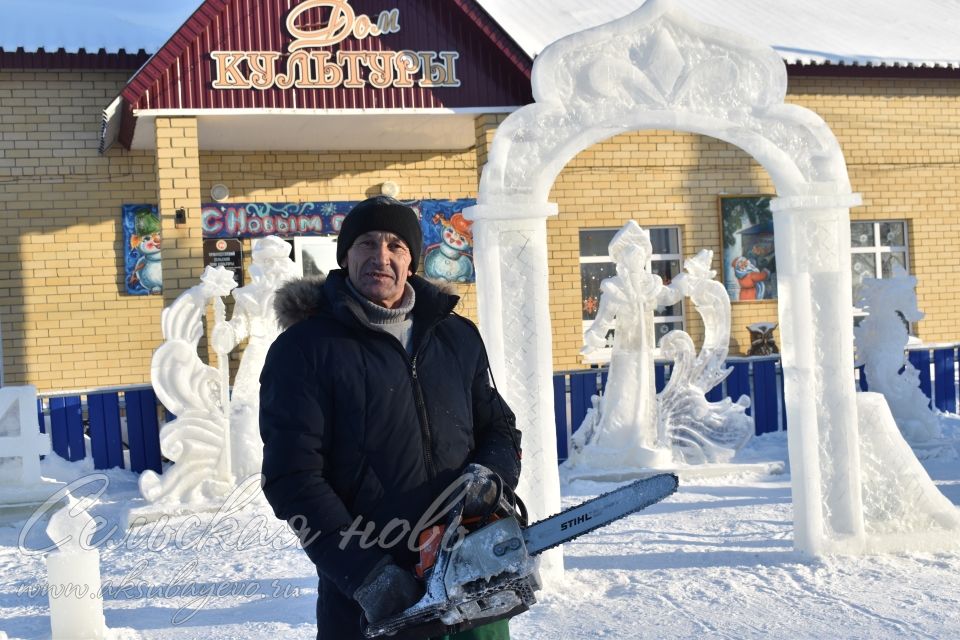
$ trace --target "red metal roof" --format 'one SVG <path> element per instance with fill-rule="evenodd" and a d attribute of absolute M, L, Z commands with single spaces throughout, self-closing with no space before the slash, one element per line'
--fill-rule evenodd
<path fill-rule="evenodd" d="M 519 106 L 532 102 L 529 58 L 473 0 L 350 0 L 350 6 L 357 15 L 365 14 L 374 19 L 382 11 L 398 8 L 400 31 L 359 39 L 349 38 L 327 49 L 335 58 L 337 51 L 455 51 L 460 54 L 455 64 L 460 87 L 388 87 L 380 90 L 366 83 L 362 88 L 277 88 L 213 89 L 215 63 L 210 56 L 211 51 L 279 51 L 281 69 L 289 54 L 287 48 L 292 40 L 284 25 L 289 11 L 300 3 L 287 0 L 206 0 L 171 38 L 129 82 L 120 95 L 135 109 L 206 109 L 210 108 L 343 109 L 399 109 L 500 107 Z M 330 10 L 321 8 L 309 10 L 298 18 L 299 26 L 316 29 L 325 22 Z M 120 136 L 126 146 L 131 141 Z"/>

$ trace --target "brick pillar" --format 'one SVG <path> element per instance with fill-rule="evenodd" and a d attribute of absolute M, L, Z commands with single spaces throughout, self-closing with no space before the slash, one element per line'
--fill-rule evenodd
<path fill-rule="evenodd" d="M 203 270 L 202 241 L 202 231 L 200 221 L 200 174 L 197 123 L 194 117 L 158 117 L 155 121 L 158 196 L 157 200 L 162 227 L 163 251 L 163 288 L 164 306 L 168 306 L 185 290 L 199 283 L 199 278 Z M 186 223 L 178 228 L 175 224 L 175 213 L 178 208 L 186 209 Z"/>

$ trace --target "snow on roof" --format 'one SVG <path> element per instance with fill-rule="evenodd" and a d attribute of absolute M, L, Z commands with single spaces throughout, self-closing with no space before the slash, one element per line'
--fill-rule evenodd
<path fill-rule="evenodd" d="M 821 64 L 898 65 L 960 67 L 960 3 L 956 0 L 808 0 L 677 0 L 684 11 L 699 20 L 739 32 L 773 46 L 788 63 Z M 10 52 L 21 46 L 27 51 L 64 49 L 71 53 L 83 48 L 90 52 L 105 48 L 108 52 L 145 50 L 152 53 L 158 50 L 202 2 L 197 0 L 0 0 L 0 48 Z M 643 4 L 641 0 L 476 0 L 532 58 L 552 42 L 568 34 L 620 18 Z"/>
<path fill-rule="evenodd" d="M 959 67 L 960 63 L 960 5 L 956 0 L 806 0 L 800 2 L 787 0 L 677 0 L 682 10 L 698 20 L 740 33 L 774 47 L 788 63 L 818 64 L 901 65 Z M 477 0 L 484 8 L 516 41 L 532 57 L 552 42 L 572 32 L 605 23 L 628 14 L 643 4 L 641 0 Z"/>

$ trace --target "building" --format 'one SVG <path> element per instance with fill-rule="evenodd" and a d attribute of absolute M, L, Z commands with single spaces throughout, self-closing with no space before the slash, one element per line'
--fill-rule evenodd
<path fill-rule="evenodd" d="M 292 238 L 301 266 L 312 256 L 325 261 L 338 214 L 349 203 L 386 190 L 440 212 L 434 225 L 467 235 L 454 210 L 474 196 L 495 127 L 512 111 L 531 101 L 530 76 L 536 54 L 557 37 L 625 15 L 641 0 L 609 0 L 582 7 L 572 1 L 512 3 L 503 0 L 349 0 L 177 0 L 164 7 L 148 31 L 120 26 L 121 5 L 92 20 L 98 29 L 66 31 L 74 41 L 57 42 L 55 23 L 78 17 L 43 15 L 41 2 L 17 8 L 0 32 L 0 215 L 8 231 L 0 240 L 0 329 L 3 384 L 34 384 L 43 390 L 72 389 L 147 382 L 153 349 L 161 342 L 160 311 L 198 279 L 206 263 L 249 257 L 251 238 L 274 229 Z M 688 12 L 705 22 L 743 31 L 777 48 L 790 75 L 787 101 L 814 110 L 830 125 L 844 150 L 853 189 L 863 195 L 864 206 L 853 209 L 854 273 L 888 275 L 896 262 L 918 277 L 919 306 L 928 314 L 913 330 L 924 341 L 953 341 L 960 332 L 955 300 L 960 289 L 960 225 L 955 216 L 960 200 L 960 47 L 955 38 L 960 16 L 928 0 L 904 13 L 894 2 L 817 1 L 775 11 L 761 3 L 682 0 Z M 645 131 L 617 136 L 581 152 L 559 175 L 551 194 L 560 214 L 549 222 L 554 367 L 582 368 L 582 331 L 596 309 L 596 285 L 610 270 L 605 247 L 613 233 L 630 218 L 650 230 L 655 247 L 653 267 L 667 279 L 679 271 L 682 259 L 707 247 L 734 300 L 731 353 L 746 351 L 748 324 L 777 319 L 775 272 L 763 210 L 773 184 L 749 155 L 722 141 L 674 131 Z M 162 237 L 162 290 L 150 295 L 147 250 L 133 247 L 158 231 Z M 658 329 L 685 327 L 696 338 L 703 329 L 693 309 L 677 305 L 659 313 Z M 749 301 L 739 286 L 737 257 L 772 275 Z M 457 282 L 466 316 L 476 316 L 474 284 Z M 312 210 L 293 233 L 288 205 Z"/>

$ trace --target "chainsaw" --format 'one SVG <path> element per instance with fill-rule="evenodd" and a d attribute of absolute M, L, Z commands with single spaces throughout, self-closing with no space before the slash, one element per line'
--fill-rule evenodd
<path fill-rule="evenodd" d="M 418 602 L 400 613 L 367 626 L 363 632 L 368 639 L 400 633 L 425 637 L 455 633 L 516 615 L 525 611 L 536 602 L 534 592 L 542 588 L 538 572 L 538 554 L 660 501 L 678 490 L 678 478 L 672 474 L 660 474 L 649 478 L 639 480 L 584 502 L 526 527 L 526 511 L 519 499 L 501 494 L 497 511 L 492 516 L 475 523 L 462 519 L 463 500 L 452 506 L 443 524 L 428 528 L 420 534 L 420 560 L 415 573 L 425 581 L 425 594 Z M 472 525 L 474 529 L 462 532 Z"/>

